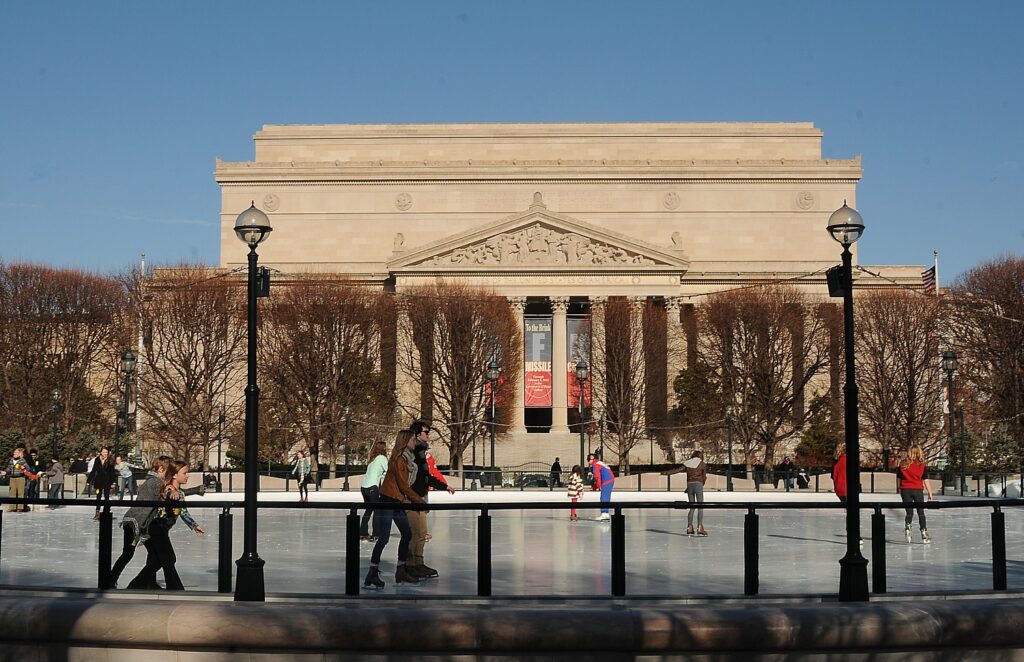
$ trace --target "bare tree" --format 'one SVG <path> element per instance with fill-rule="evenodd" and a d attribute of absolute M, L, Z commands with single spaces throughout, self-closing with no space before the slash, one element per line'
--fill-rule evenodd
<path fill-rule="evenodd" d="M 597 303 L 592 315 L 591 341 L 593 350 L 594 405 L 603 410 L 608 432 L 605 439 L 605 447 L 617 457 L 620 472 L 625 473 L 629 471 L 629 453 L 648 436 L 646 358 L 650 353 L 644 343 L 657 344 L 657 339 L 644 332 L 645 308 L 654 305 L 650 301 L 628 300 L 617 297 L 608 299 L 606 303 Z"/>
<path fill-rule="evenodd" d="M 218 421 L 225 396 L 228 409 L 236 413 L 227 420 L 238 420 L 239 404 L 245 377 L 245 301 L 244 284 L 223 277 L 210 269 L 195 265 L 183 265 L 163 271 L 147 285 L 147 300 L 140 302 L 144 349 L 139 377 L 140 407 L 144 410 L 145 431 L 154 448 L 189 461 L 200 459 L 205 463 L 217 437 Z"/>
<path fill-rule="evenodd" d="M 895 453 L 916 444 L 923 446 L 929 456 L 935 456 L 942 443 L 942 420 L 939 406 L 943 385 L 938 365 L 939 345 L 939 308 L 934 298 L 899 290 L 870 290 L 859 296 L 856 311 L 856 349 L 859 390 L 859 408 L 864 436 L 877 444 L 875 460 L 880 465 L 880 454 L 887 452 L 895 459 Z"/>
<path fill-rule="evenodd" d="M 401 303 L 403 310 L 399 325 L 399 336 L 414 340 L 403 345 L 398 357 L 398 369 L 405 378 L 421 385 L 419 408 L 421 417 L 439 419 L 434 423 L 450 453 L 452 468 L 457 470 L 462 464 L 462 455 L 473 439 L 474 432 L 487 417 L 486 365 L 493 357 L 499 361 L 505 375 L 517 375 L 522 369 L 522 336 L 511 307 L 507 300 L 488 291 L 459 283 L 440 281 L 433 285 L 408 292 Z M 496 423 L 503 430 L 510 423 L 513 379 L 502 379 L 495 391 Z M 402 402 L 405 411 L 417 410 L 412 403 Z"/>
<path fill-rule="evenodd" d="M 1024 465 L 1024 257 L 1007 256 L 978 265 L 958 278 L 943 304 L 947 311 L 949 326 L 949 341 L 957 350 L 960 356 L 956 377 L 963 386 L 957 390 L 970 396 L 967 408 L 976 412 L 991 430 L 985 430 L 1002 440 L 1000 455 L 1002 460 L 1015 466 Z"/>
<path fill-rule="evenodd" d="M 26 439 L 49 435 L 55 402 L 51 393 L 57 391 L 62 428 L 73 435 L 87 429 L 94 435 L 109 433 L 114 419 L 106 407 L 116 393 L 111 373 L 116 374 L 116 366 L 105 360 L 122 332 L 120 311 L 127 306 L 126 293 L 115 279 L 68 269 L 57 269 L 37 265 L 0 263 L 0 363 L 3 367 L 0 383 L 0 428 L 17 431 Z"/>
<path fill-rule="evenodd" d="M 394 304 L 388 295 L 345 281 L 306 280 L 282 286 L 270 300 L 263 317 L 260 350 L 268 401 L 273 403 L 273 426 L 288 428 L 295 433 L 290 440 L 309 448 L 317 463 L 333 466 L 344 438 L 346 411 L 350 420 L 360 421 L 356 428 L 390 425 L 394 403 L 390 379 L 381 369 L 381 324 L 391 318 L 388 309 Z"/>
<path fill-rule="evenodd" d="M 828 341 L 822 316 L 818 315 L 807 296 L 790 286 L 776 285 L 711 295 L 699 308 L 702 332 L 698 340 L 698 359 L 717 370 L 724 398 L 732 404 L 734 411 L 734 432 L 740 451 L 749 471 L 760 454 L 766 467 L 773 467 L 778 443 L 788 439 L 803 426 L 805 415 L 804 391 L 828 368 Z M 814 397 L 812 404 L 824 401 Z"/>

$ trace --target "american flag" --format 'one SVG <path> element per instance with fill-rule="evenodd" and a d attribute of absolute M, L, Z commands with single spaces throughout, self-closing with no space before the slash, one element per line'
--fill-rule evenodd
<path fill-rule="evenodd" d="M 921 277 L 924 291 L 930 294 L 934 294 L 936 290 L 936 285 L 935 268 L 934 266 L 922 271 Z"/>

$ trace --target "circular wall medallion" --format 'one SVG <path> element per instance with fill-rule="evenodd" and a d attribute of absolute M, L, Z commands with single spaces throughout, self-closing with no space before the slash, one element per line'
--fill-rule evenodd
<path fill-rule="evenodd" d="M 663 197 L 662 201 L 665 208 L 671 210 L 677 209 L 680 203 L 680 198 L 678 194 L 674 192 L 667 192 Z"/>
<path fill-rule="evenodd" d="M 412 196 L 408 193 L 402 193 L 397 195 L 395 199 L 395 205 L 399 210 L 403 211 L 407 210 L 412 207 L 413 201 Z"/>
<path fill-rule="evenodd" d="M 796 203 L 797 207 L 803 210 L 809 210 L 815 205 L 815 198 L 813 193 L 809 191 L 799 191 L 796 197 Z"/>
<path fill-rule="evenodd" d="M 280 206 L 280 199 L 276 195 L 271 193 L 266 195 L 263 199 L 263 206 L 266 211 L 276 211 Z"/>

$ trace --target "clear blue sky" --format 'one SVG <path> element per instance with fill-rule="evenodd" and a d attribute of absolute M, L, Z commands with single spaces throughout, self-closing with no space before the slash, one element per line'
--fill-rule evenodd
<path fill-rule="evenodd" d="M 825 157 L 864 156 L 859 205 L 868 227 L 859 247 L 864 264 L 930 264 L 932 248 L 940 249 L 943 281 L 982 260 L 1021 249 L 1024 235 L 1020 203 L 1024 186 L 1024 51 L 1019 42 L 1024 6 L 1021 2 L 395 2 L 56 2 L 3 0 L 0 11 L 0 257 L 110 271 L 135 262 L 141 250 L 158 262 L 218 259 L 219 192 L 212 175 L 216 155 L 233 162 L 253 159 L 252 134 L 264 124 L 309 123 L 683 121 L 812 121 L 825 132 Z"/>

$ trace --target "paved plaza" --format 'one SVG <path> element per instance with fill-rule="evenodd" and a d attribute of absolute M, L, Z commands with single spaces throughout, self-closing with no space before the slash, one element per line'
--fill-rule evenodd
<path fill-rule="evenodd" d="M 597 510 L 581 510 L 581 521 L 571 524 L 567 511 L 492 510 L 493 592 L 495 596 L 607 596 L 611 593 L 610 524 L 593 521 Z M 627 596 L 741 596 L 743 591 L 743 509 L 704 511 L 708 538 L 686 537 L 686 510 L 625 510 Z M 889 592 L 991 590 L 991 508 L 927 511 L 934 544 L 922 545 L 916 526 L 912 544 L 904 542 L 903 512 L 895 495 L 865 495 L 865 502 L 886 502 L 886 546 Z M 39 507 L 29 514 L 3 513 L 0 583 L 4 585 L 95 588 L 98 532 L 90 507 L 69 506 L 52 511 Z M 267 594 L 344 594 L 345 510 L 303 510 L 297 502 L 295 509 L 261 510 L 259 522 L 259 554 L 266 562 L 265 577 Z M 844 510 L 760 510 L 760 594 L 817 595 L 837 592 L 839 560 L 845 552 Z M 387 588 L 371 595 L 456 596 L 476 594 L 477 512 L 433 511 L 430 516 L 431 541 L 426 546 L 426 562 L 439 570 L 440 577 L 415 586 L 395 586 L 393 574 L 398 543 L 396 529 L 380 566 Z M 192 510 L 209 535 L 199 540 L 182 524 L 172 531 L 179 572 L 188 591 L 217 590 L 218 508 Z M 1005 510 L 1009 589 L 1024 589 L 1024 510 L 1011 507 Z M 431 495 L 434 502 L 566 501 L 561 492 L 467 492 Z M 806 504 L 835 503 L 833 494 L 709 493 L 708 502 L 792 501 Z M 680 494 L 623 492 L 616 495 L 618 501 L 677 501 Z M 241 555 L 243 516 L 240 503 L 234 512 L 233 560 Z M 313 502 L 356 500 L 359 493 L 320 492 L 310 495 Z M 118 583 L 124 587 L 144 564 L 145 551 L 141 549 Z M 864 555 L 871 560 L 870 512 L 863 513 Z M 120 553 L 122 535 L 116 524 L 125 508 L 115 507 L 114 558 Z M 261 494 L 261 501 L 297 501 L 296 494 Z M 361 543 L 361 574 L 367 569 L 371 543 Z M 209 495 L 189 500 L 194 505 L 229 495 Z"/>

